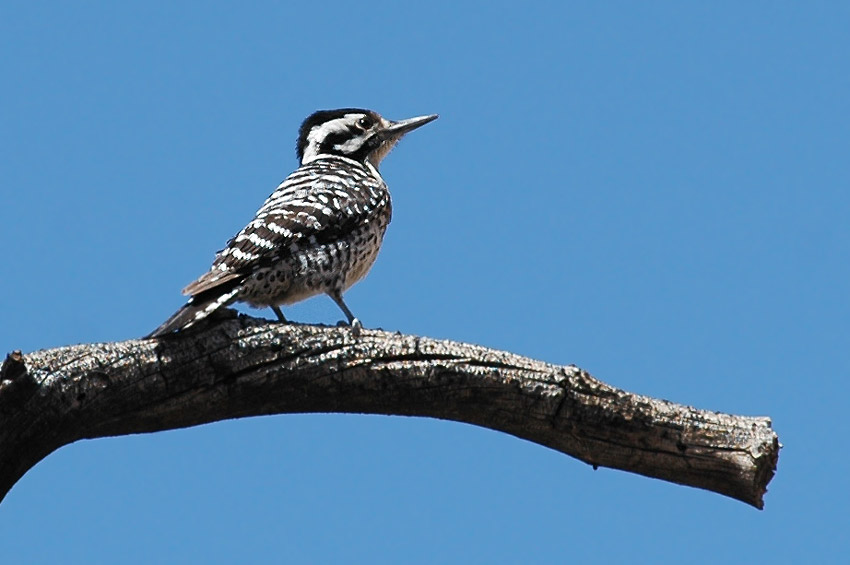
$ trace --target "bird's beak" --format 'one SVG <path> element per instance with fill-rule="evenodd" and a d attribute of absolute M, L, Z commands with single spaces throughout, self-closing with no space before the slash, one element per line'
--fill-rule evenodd
<path fill-rule="evenodd" d="M 395 122 L 391 122 L 390 126 L 380 132 L 382 136 L 399 138 L 405 134 L 426 124 L 438 118 L 438 115 L 434 114 L 433 115 L 421 116 Z"/>

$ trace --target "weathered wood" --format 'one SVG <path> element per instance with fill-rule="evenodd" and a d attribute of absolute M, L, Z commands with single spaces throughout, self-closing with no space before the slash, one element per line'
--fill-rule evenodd
<path fill-rule="evenodd" d="M 470 423 L 512 434 L 570 455 L 593 465 L 620 469 L 717 492 L 762 509 L 764 493 L 777 465 L 779 444 L 769 419 L 719 414 L 629 393 L 604 384 L 575 366 L 558 366 L 479 346 L 372 330 L 355 337 L 349 328 L 279 324 L 242 316 L 169 338 L 71 346 L 7 357 L 0 386 L 0 500 L 26 471 L 57 448 L 81 439 L 181 428 L 231 418 L 280 413 L 337 412 L 425 416 Z"/>

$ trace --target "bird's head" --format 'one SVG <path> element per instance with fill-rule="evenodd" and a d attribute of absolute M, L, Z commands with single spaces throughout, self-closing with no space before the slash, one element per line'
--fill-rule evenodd
<path fill-rule="evenodd" d="M 391 121 L 370 110 L 349 108 L 343 109 L 318 111 L 309 116 L 301 125 L 297 144 L 297 155 L 302 165 L 308 163 L 323 155 L 334 155 L 347 157 L 362 162 L 368 161 L 376 167 L 402 137 L 409 132 L 436 119 L 437 115 L 422 116 L 399 121 Z"/>

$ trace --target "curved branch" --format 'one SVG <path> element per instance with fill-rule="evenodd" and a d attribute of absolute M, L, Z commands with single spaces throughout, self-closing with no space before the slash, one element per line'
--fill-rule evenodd
<path fill-rule="evenodd" d="M 57 448 L 81 439 L 181 428 L 231 418 L 280 413 L 335 412 L 426 416 L 469 423 L 497 430 L 555 449 L 593 465 L 620 469 L 724 494 L 760 508 L 778 459 L 779 444 L 769 419 L 719 414 L 629 393 L 600 382 L 576 366 L 558 366 L 479 346 L 367 329 L 355 337 L 350 328 L 279 324 L 242 316 L 214 323 L 201 330 L 162 339 L 79 345 L 8 356 L 0 374 L 0 500 L 26 471 Z"/>

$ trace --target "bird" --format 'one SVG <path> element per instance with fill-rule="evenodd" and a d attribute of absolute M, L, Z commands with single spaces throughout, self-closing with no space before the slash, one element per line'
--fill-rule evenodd
<path fill-rule="evenodd" d="M 393 122 L 371 110 L 355 108 L 316 111 L 305 119 L 299 129 L 295 153 L 301 165 L 281 182 L 256 213 L 255 217 L 216 254 L 210 270 L 184 288 L 183 294 L 189 296 L 188 302 L 150 334 L 147 338 L 159 338 L 191 327 L 220 308 L 238 301 L 257 308 L 270 307 L 281 322 L 288 323 L 279 306 L 292 304 L 325 293 L 340 307 L 348 322 L 358 333 L 362 325 L 343 300 L 343 293 L 367 274 L 376 259 L 392 214 L 390 192 L 378 169 L 380 163 L 404 135 L 436 119 L 436 113 Z"/>

